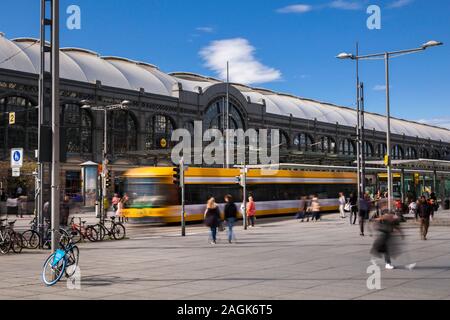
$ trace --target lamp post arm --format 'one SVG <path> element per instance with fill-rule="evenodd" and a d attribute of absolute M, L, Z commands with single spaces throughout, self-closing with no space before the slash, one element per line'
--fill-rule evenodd
<path fill-rule="evenodd" d="M 411 49 L 395 51 L 387 52 L 383 53 L 379 53 L 364 55 L 358 55 L 353 57 L 354 60 L 362 60 L 371 58 L 375 58 L 379 57 L 380 58 L 384 58 L 386 54 L 390 57 L 403 54 L 412 53 L 418 52 L 426 50 L 426 48 L 422 47 L 419 48 Z"/>

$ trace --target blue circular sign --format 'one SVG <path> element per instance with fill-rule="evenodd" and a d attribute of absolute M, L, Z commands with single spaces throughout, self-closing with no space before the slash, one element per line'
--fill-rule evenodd
<path fill-rule="evenodd" d="M 13 160 L 17 162 L 20 161 L 21 157 L 21 155 L 19 151 L 15 151 L 13 155 Z"/>

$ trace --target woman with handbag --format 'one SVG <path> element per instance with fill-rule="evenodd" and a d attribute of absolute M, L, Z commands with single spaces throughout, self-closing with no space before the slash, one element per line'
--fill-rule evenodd
<path fill-rule="evenodd" d="M 214 198 L 213 197 L 208 200 L 207 205 L 207 207 L 204 216 L 205 225 L 210 228 L 211 234 L 211 244 L 216 244 L 217 238 L 217 229 L 220 223 L 220 211 L 216 203 Z"/>
<path fill-rule="evenodd" d="M 339 195 L 339 209 L 341 218 L 344 219 L 346 217 L 345 212 L 345 210 L 346 200 L 343 192 L 340 192 Z"/>

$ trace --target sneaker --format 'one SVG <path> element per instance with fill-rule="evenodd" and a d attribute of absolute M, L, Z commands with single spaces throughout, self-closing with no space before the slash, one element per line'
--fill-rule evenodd
<path fill-rule="evenodd" d="M 415 268 L 416 264 L 417 263 L 413 263 L 413 264 L 406 265 L 406 268 L 411 271 Z"/>
<path fill-rule="evenodd" d="M 393 270 L 394 268 L 395 267 L 391 264 L 386 264 L 385 269 L 388 270 Z"/>

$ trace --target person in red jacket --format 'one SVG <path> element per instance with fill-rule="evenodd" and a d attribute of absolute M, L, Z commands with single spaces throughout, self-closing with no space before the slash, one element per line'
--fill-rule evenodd
<path fill-rule="evenodd" d="M 248 224 L 252 226 L 253 228 L 255 225 L 256 206 L 252 196 L 250 196 L 249 195 L 248 200 L 246 211 L 248 219 Z"/>

